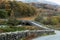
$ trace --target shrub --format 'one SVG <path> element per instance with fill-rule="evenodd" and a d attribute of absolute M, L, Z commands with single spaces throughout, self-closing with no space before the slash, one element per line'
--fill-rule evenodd
<path fill-rule="evenodd" d="M 4 10 L 0 9 L 0 18 L 7 18 L 7 12 Z"/>

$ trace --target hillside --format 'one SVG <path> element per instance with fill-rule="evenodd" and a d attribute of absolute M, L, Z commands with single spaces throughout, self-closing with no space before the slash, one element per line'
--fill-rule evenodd
<path fill-rule="evenodd" d="M 47 26 L 47 27 L 55 29 L 59 29 L 60 31 L 60 6 L 58 5 L 54 5 L 41 3 L 28 3 L 26 4 L 31 5 L 35 7 L 36 7 L 39 14 L 35 20 L 36 21 L 42 23 L 42 24 Z"/>
<path fill-rule="evenodd" d="M 35 10 L 35 7 L 29 5 L 24 4 L 23 2 L 16 2 L 16 1 L 11 2 L 10 0 L 9 2 L 6 3 L 5 2 L 3 2 L 0 4 L 0 10 L 1 12 L 0 13 L 3 13 L 3 14 L 0 14 L 1 15 L 0 18 L 3 18 L 3 17 L 1 17 L 1 16 L 4 16 L 5 17 L 7 16 L 7 17 L 10 17 L 12 13 L 13 16 L 20 18 L 20 17 L 30 17 L 30 16 L 33 16 L 36 15 L 36 10 Z M 7 14 L 5 14 L 6 12 Z M 12 11 L 14 11 L 12 12 Z M 2 10 L 2 11 L 1 11 Z"/>

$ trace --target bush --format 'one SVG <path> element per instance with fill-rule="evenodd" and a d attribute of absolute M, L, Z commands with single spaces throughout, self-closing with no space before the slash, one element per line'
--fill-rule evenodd
<path fill-rule="evenodd" d="M 55 25 L 59 23 L 59 19 L 55 17 L 52 17 L 51 20 L 51 24 L 55 24 Z"/>
<path fill-rule="evenodd" d="M 6 25 L 7 23 L 7 21 L 1 20 L 0 21 L 0 25 Z"/>
<path fill-rule="evenodd" d="M 18 31 L 25 30 L 25 29 L 21 27 L 17 27 L 11 26 L 10 27 L 0 28 L 0 30 L 3 30 L 0 32 L 11 32 Z"/>
<path fill-rule="evenodd" d="M 0 18 L 7 18 L 7 12 L 4 10 L 0 9 Z"/>
<path fill-rule="evenodd" d="M 19 24 L 19 21 L 15 19 L 8 19 L 7 24 L 11 26 L 15 26 Z"/>
<path fill-rule="evenodd" d="M 53 16 L 52 17 L 48 18 L 50 17 L 43 17 L 42 19 L 40 18 L 35 19 L 35 21 L 37 21 L 47 25 L 55 25 L 59 23 L 60 21 L 60 17 L 58 16 L 59 17 Z M 38 19 L 40 20 L 37 20 Z"/>

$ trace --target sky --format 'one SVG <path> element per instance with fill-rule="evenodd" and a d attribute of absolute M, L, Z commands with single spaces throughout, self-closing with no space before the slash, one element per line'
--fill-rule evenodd
<path fill-rule="evenodd" d="M 60 0 L 48 0 L 46 1 L 54 2 L 60 5 Z"/>
<path fill-rule="evenodd" d="M 60 4 L 60 0 L 45 0 L 47 1 L 57 3 L 59 6 Z M 26 1 L 24 0 L 19 0 L 22 1 Z M 39 0 L 37 1 L 41 1 L 43 0 Z"/>

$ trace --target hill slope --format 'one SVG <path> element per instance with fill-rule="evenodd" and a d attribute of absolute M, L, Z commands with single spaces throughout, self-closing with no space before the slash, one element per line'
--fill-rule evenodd
<path fill-rule="evenodd" d="M 11 10 L 13 10 L 14 16 L 17 17 L 27 17 L 34 16 L 36 13 L 36 11 L 34 7 L 29 5 L 27 5 L 21 2 L 14 2 L 16 1 L 12 2 L 9 1 L 8 3 L 3 2 L 0 4 L 0 8 L 2 11 L 2 9 L 6 11 L 6 12 L 10 17 L 11 13 L 12 15 Z M 1 16 L 1 12 L 0 14 Z"/>

